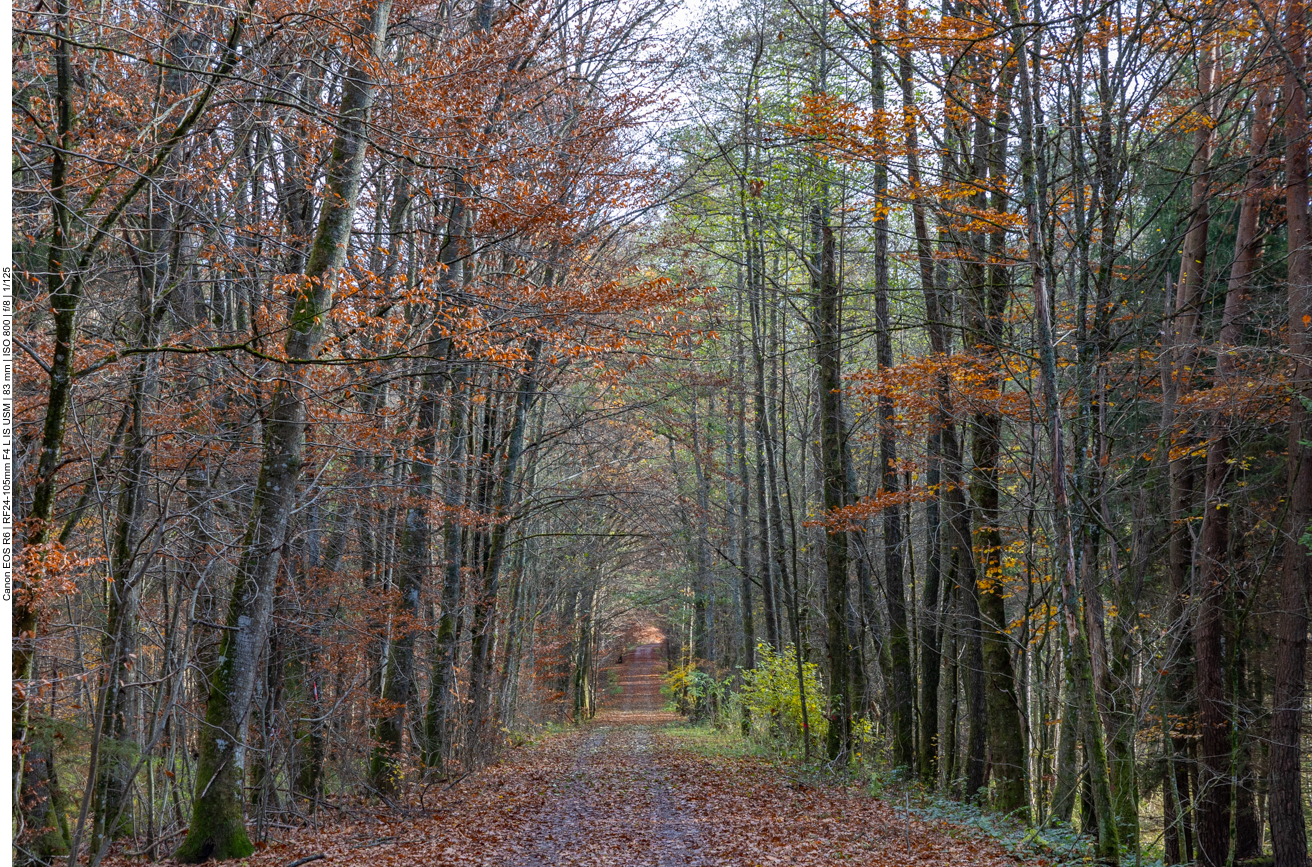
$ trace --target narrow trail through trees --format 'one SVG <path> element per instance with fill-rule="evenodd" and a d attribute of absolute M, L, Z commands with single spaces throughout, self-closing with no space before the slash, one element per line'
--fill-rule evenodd
<path fill-rule="evenodd" d="M 638 646 L 607 679 L 612 687 L 593 723 L 510 753 L 503 761 L 474 776 L 425 796 L 423 809 L 401 807 L 314 830 L 297 830 L 249 859 L 251 867 L 278 867 L 322 852 L 324 864 L 355 865 L 617 865 L 647 867 L 674 865 L 816 865 L 846 864 L 1015 865 L 1015 858 L 993 844 L 979 841 L 950 826 L 911 821 L 909 839 L 906 813 L 854 789 L 798 781 L 786 766 L 755 756 L 718 754 L 696 747 L 677 715 L 665 710 L 660 688 L 665 665 L 659 643 Z"/>
<path fill-rule="evenodd" d="M 1312 325 L 1311 0 L 1024 2 L 1020 0 L 701 0 L 361 0 L 188 2 L 32 0 L 12 4 L 11 244 L 0 274 L 0 504 L 0 548 L 11 618 L 11 860 L 18 867 L 144 863 L 552 864 L 988 863 L 993 856 L 951 828 L 911 827 L 897 786 L 916 781 L 926 819 L 951 816 L 1003 842 L 1072 863 L 1311 867 Z M 680 700 L 694 727 L 664 712 L 662 661 Z"/>
<path fill-rule="evenodd" d="M 578 747 L 568 777 L 554 779 L 550 788 L 557 796 L 515 842 L 529 847 L 507 862 L 518 865 L 618 863 L 651 865 L 714 864 L 702 854 L 695 826 L 673 786 L 678 785 L 654 740 L 659 729 L 680 719 L 665 709 L 660 689 L 664 664 L 658 643 L 636 647 L 626 663 L 610 670 L 616 674 L 619 693 L 606 703 Z"/>

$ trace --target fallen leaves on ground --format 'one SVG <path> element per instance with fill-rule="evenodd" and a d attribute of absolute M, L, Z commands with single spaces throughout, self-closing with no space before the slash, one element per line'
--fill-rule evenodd
<path fill-rule="evenodd" d="M 383 811 L 316 829 L 293 830 L 245 862 L 250 867 L 279 867 L 320 852 L 326 856 L 317 864 L 350 867 L 403 867 L 407 865 L 563 865 L 615 865 L 619 867 L 807 865 L 1015 865 L 1015 859 L 1001 848 L 946 824 L 907 823 L 906 813 L 853 789 L 834 786 L 800 786 L 765 758 L 710 755 L 689 750 L 664 730 L 678 718 L 660 710 L 660 663 L 654 646 L 646 646 L 620 668 L 621 696 L 592 725 L 510 753 L 503 761 L 425 800 L 425 810 L 413 805 L 402 814 Z M 125 867 L 126 858 L 107 859 L 107 867 Z"/>

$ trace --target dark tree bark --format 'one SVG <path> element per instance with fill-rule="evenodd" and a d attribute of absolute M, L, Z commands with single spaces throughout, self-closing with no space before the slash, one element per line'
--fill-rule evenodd
<path fill-rule="evenodd" d="M 462 592 L 462 570 L 464 563 L 464 529 L 456 514 L 466 501 L 467 476 L 469 392 L 470 363 L 454 358 L 448 368 L 448 388 L 446 468 L 443 480 L 443 579 L 437 628 L 431 653 L 431 687 L 425 710 L 424 727 L 423 762 L 426 767 L 442 769 L 448 749 L 448 717 L 455 681 L 456 644 L 459 633 L 457 614 Z M 454 179 L 452 199 L 439 259 L 443 264 L 442 287 L 444 296 L 455 296 L 457 271 L 467 252 L 467 211 L 464 199 L 467 189 L 463 172 L 456 170 Z"/>
<path fill-rule="evenodd" d="M 1076 689 L 1077 681 L 1074 658 L 1070 649 L 1070 637 L 1063 620 L 1060 627 L 1062 646 L 1062 669 L 1064 688 L 1061 698 L 1061 716 L 1055 760 L 1056 764 L 1050 811 L 1051 820 L 1057 824 L 1070 825 L 1072 821 L 1078 778 L 1077 753 L 1080 725 L 1080 701 Z"/>
<path fill-rule="evenodd" d="M 995 781 L 994 806 L 1005 813 L 1028 812 L 1027 766 L 1021 714 L 1007 629 L 1000 523 L 999 465 L 1002 441 L 1002 417 L 995 409 L 975 413 L 972 423 L 972 459 L 971 496 L 975 509 L 974 544 L 976 548 L 977 582 L 987 688 L 986 702 L 991 773 Z M 986 389 L 1001 389 L 998 355 L 1002 346 L 1010 290 L 1008 269 L 995 263 L 971 285 L 971 297 L 967 307 L 966 345 L 989 369 Z M 979 119 L 980 130 L 986 130 L 990 142 L 983 149 L 987 163 L 987 183 L 977 161 L 978 190 L 994 189 L 989 206 L 995 212 L 1006 213 L 1007 198 L 1001 191 L 1011 119 L 1011 105 L 1014 68 L 1010 63 L 1004 67 L 998 87 L 996 112 L 991 124 Z M 1004 233 L 993 232 L 987 261 L 1001 262 Z"/>
<path fill-rule="evenodd" d="M 911 636 L 907 625 L 907 607 L 903 570 L 903 527 L 901 506 L 893 503 L 883 511 L 884 580 L 889 619 L 888 650 L 891 679 L 891 720 L 893 732 L 893 760 L 895 765 L 913 770 L 916 764 L 914 728 L 914 686 L 912 674 Z M 887 370 L 893 367 L 892 326 L 889 308 L 888 221 L 885 212 L 888 181 L 886 165 L 877 163 L 875 173 L 875 195 L 880 211 L 875 224 L 875 284 L 876 352 L 878 369 Z M 891 494 L 899 492 L 896 441 L 896 407 L 892 394 L 884 393 L 878 396 L 880 481 L 881 492 Z M 873 110 L 885 111 L 885 89 L 884 64 L 879 42 L 872 39 Z"/>
<path fill-rule="evenodd" d="M 834 237 L 826 206 L 820 204 L 812 212 L 812 239 L 817 253 L 814 267 L 815 299 L 815 339 L 820 411 L 820 449 L 822 458 L 823 504 L 826 514 L 833 515 L 847 502 L 846 479 L 842 459 L 844 432 L 841 368 L 840 288 L 836 277 Z M 827 751 L 830 759 L 845 761 L 851 749 L 851 705 L 849 661 L 850 643 L 847 627 L 848 586 L 848 550 L 846 529 L 828 525 L 825 530 L 824 558 L 826 574 L 826 614 L 830 699 Z"/>
<path fill-rule="evenodd" d="M 1232 761 L 1236 771 L 1234 786 L 1235 828 L 1234 861 L 1239 862 L 1260 858 L 1262 854 L 1263 823 L 1259 814 L 1257 792 L 1258 776 L 1253 746 L 1259 739 L 1258 734 L 1250 729 L 1262 711 L 1260 691 L 1250 687 L 1250 681 L 1261 678 L 1261 670 L 1250 670 L 1248 663 L 1249 654 L 1247 647 L 1240 647 L 1234 655 L 1232 684 L 1236 702 L 1243 717 L 1242 722 L 1237 722 L 1236 727 L 1245 729 L 1237 733 L 1232 751 Z"/>
<path fill-rule="evenodd" d="M 750 542 L 750 485 L 747 461 L 746 412 L 746 383 L 744 342 L 741 327 L 734 340 L 736 404 L 731 407 L 735 429 L 730 435 L 735 446 L 737 502 L 730 505 L 737 510 L 737 538 L 736 545 L 740 586 L 740 603 L 742 610 L 742 668 L 749 670 L 755 667 L 756 632 L 754 614 Z M 738 300 L 738 318 L 740 327 L 742 322 L 743 300 L 741 294 Z"/>
<path fill-rule="evenodd" d="M 713 618 L 713 605 L 711 596 L 709 526 L 710 494 L 701 427 L 702 421 L 698 412 L 698 397 L 695 390 L 692 394 L 690 418 L 691 444 L 696 490 L 696 505 L 695 538 L 693 542 L 693 568 L 694 574 L 693 599 L 694 617 L 692 643 L 692 657 L 715 662 Z M 713 410 L 709 410 L 707 414 L 713 418 Z"/>
<path fill-rule="evenodd" d="M 1270 822 L 1276 867 L 1306 867 L 1307 858 L 1307 828 L 1302 794 L 1301 743 L 1306 684 L 1309 596 L 1312 587 L 1312 558 L 1303 540 L 1312 524 L 1312 445 L 1312 412 L 1307 408 L 1312 392 L 1312 230 L 1309 226 L 1306 75 L 1306 8 L 1302 0 L 1291 0 L 1287 8 L 1285 47 L 1291 64 L 1284 81 L 1285 121 L 1286 218 L 1288 227 L 1288 273 L 1289 351 L 1296 365 L 1289 437 L 1289 515 L 1285 527 L 1285 553 L 1279 605 L 1270 753 Z"/>
<path fill-rule="evenodd" d="M 1225 611 L 1230 590 L 1230 508 L 1227 484 L 1231 461 L 1230 408 L 1224 406 L 1212 414 L 1208 433 L 1200 569 L 1194 638 L 1200 725 L 1199 862 L 1214 867 L 1225 864 L 1230 854 L 1231 757 L 1231 706 L 1225 685 L 1226 653 Z M 1242 341 L 1247 290 L 1260 250 L 1257 231 L 1266 144 L 1271 109 L 1266 87 L 1257 96 L 1257 111 L 1252 124 L 1251 165 L 1240 206 L 1233 261 L 1227 289 L 1218 346 L 1214 388 L 1224 388 L 1233 380 L 1238 366 L 1235 354 Z"/>
<path fill-rule="evenodd" d="M 922 588 L 922 609 L 919 634 L 920 652 L 920 682 L 918 762 L 921 781 L 932 786 L 937 783 L 939 767 L 939 703 L 941 630 L 938 610 L 942 570 L 941 507 L 942 497 L 938 492 L 942 479 L 941 457 L 944 428 L 952 423 L 947 409 L 950 402 L 949 384 L 945 373 L 937 377 L 939 408 L 927 439 L 927 486 L 936 493 L 925 503 L 925 576 Z M 921 179 L 912 58 L 905 42 L 899 42 L 898 73 L 905 121 L 903 135 L 906 151 L 918 271 L 926 309 L 926 328 L 933 354 L 942 361 L 950 350 L 950 335 L 943 317 L 935 275 L 933 252 L 921 191 Z M 898 29 L 905 31 L 910 27 L 907 0 L 899 0 L 897 13 Z"/>
<path fill-rule="evenodd" d="M 478 741 L 485 735 L 484 729 L 492 722 L 490 718 L 492 627 L 499 593 L 502 565 L 519 484 L 519 468 L 524 452 L 525 435 L 530 412 L 537 395 L 537 366 L 542 343 L 536 336 L 526 340 L 524 368 L 518 377 L 505 457 L 500 468 L 494 513 L 498 520 L 488 541 L 488 551 L 480 597 L 476 601 L 471 627 L 473 634 L 470 690 L 474 700 L 471 729 L 473 734 L 470 743 Z M 554 282 L 553 272 L 548 268 L 546 279 L 547 286 Z"/>
<path fill-rule="evenodd" d="M 377 792 L 390 796 L 398 792 L 399 770 L 408 707 L 413 696 L 414 654 L 420 600 L 430 571 L 431 528 L 428 511 L 433 492 L 434 466 L 437 460 L 439 401 L 443 382 L 438 361 L 430 361 L 421 379 L 418 407 L 416 449 L 418 456 L 413 468 L 413 501 L 406 511 L 399 548 L 397 569 L 399 596 L 394 623 L 398 631 L 393 635 L 384 664 L 382 710 L 374 725 L 375 741 L 370 767 L 370 783 Z M 443 361 L 450 342 L 430 338 L 429 352 Z"/>
<path fill-rule="evenodd" d="M 1187 522 L 1193 508 L 1194 490 L 1192 459 L 1186 455 L 1173 457 L 1170 452 L 1177 403 L 1191 389 L 1189 377 L 1199 319 L 1198 303 L 1203 278 L 1210 221 L 1208 168 L 1211 157 L 1211 125 L 1201 124 L 1196 132 L 1191 167 L 1190 221 L 1184 239 L 1181 271 L 1172 303 L 1168 281 L 1167 319 L 1163 332 L 1163 426 L 1169 486 L 1169 534 L 1168 571 L 1171 587 L 1171 632 L 1181 636 L 1167 660 L 1171 714 L 1179 726 L 1188 715 L 1193 676 L 1190 663 L 1194 658 L 1186 601 L 1193 594 L 1191 567 L 1194 552 Z M 1189 741 L 1187 725 L 1173 736 L 1179 803 L 1182 808 L 1196 800 L 1201 810 L 1206 801 L 1193 797 L 1183 754 Z M 1168 848 L 1172 837 L 1183 840 L 1183 860 L 1191 858 L 1192 810 L 1182 809 L 1176 819 L 1185 827 L 1167 832 Z M 1210 46 L 1204 49 L 1198 61 L 1198 92 L 1209 95 L 1212 88 L 1213 54 Z M 1200 832 L 1205 819 L 1199 815 Z"/>

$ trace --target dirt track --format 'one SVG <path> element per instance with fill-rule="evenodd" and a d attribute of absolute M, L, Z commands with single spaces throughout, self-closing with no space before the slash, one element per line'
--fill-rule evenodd
<path fill-rule="evenodd" d="M 572 865 L 576 864 L 689 865 L 702 864 L 695 827 L 672 788 L 665 770 L 653 760 L 653 729 L 678 720 L 677 715 L 664 711 L 660 688 L 665 665 L 657 643 L 638 646 L 617 670 L 621 695 L 609 697 L 579 748 L 568 780 L 559 789 L 559 807 L 540 816 L 524 836 L 530 847 L 506 861 L 515 865 Z"/>
<path fill-rule="evenodd" d="M 251 867 L 281 867 L 297 859 L 322 852 L 325 867 L 408 867 L 412 865 L 484 865 L 500 867 L 599 865 L 630 867 L 801 865 L 990 865 L 1014 867 L 1016 861 L 996 847 L 970 838 L 954 828 L 907 822 L 905 813 L 852 789 L 801 784 L 792 778 L 792 769 L 761 758 L 694 751 L 668 728 L 680 718 L 662 709 L 660 644 L 639 646 L 616 670 L 622 692 L 605 697 L 600 715 L 591 724 L 508 754 L 500 764 L 430 794 L 422 811 L 409 808 L 408 817 L 383 811 L 311 830 L 299 830 L 245 862 Z"/>
<path fill-rule="evenodd" d="M 526 753 L 522 771 L 536 778 L 548 756 L 574 749 L 566 771 L 546 775 L 547 793 L 533 817 L 487 863 L 515 865 L 623 865 L 627 867 L 799 865 L 1014 865 L 1015 861 L 995 847 L 966 837 L 953 828 L 935 828 L 907 820 L 905 813 L 856 791 L 795 783 L 787 770 L 759 758 L 733 758 L 693 752 L 665 729 L 681 718 L 664 710 L 660 687 L 665 667 L 658 644 L 641 645 L 617 670 L 622 694 L 608 697 L 595 722 L 576 737 L 561 738 Z"/>

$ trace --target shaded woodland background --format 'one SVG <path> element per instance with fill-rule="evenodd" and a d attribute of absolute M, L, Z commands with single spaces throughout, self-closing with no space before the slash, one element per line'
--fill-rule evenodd
<path fill-rule="evenodd" d="M 367 801 L 400 804 L 473 771 L 548 722 L 587 720 L 606 690 L 597 672 L 645 626 L 668 634 L 672 695 L 686 711 L 808 761 L 864 765 L 948 799 L 977 804 L 1037 828 L 1073 828 L 1099 862 L 1306 865 L 1310 760 L 1305 719 L 1312 490 L 1312 245 L 1309 237 L 1307 7 L 1299 0 L 1228 2 L 728 2 L 689 10 L 691 27 L 676 30 L 659 4 L 346 1 L 315 7 L 251 0 L 235 11 L 191 4 L 57 0 L 14 9 L 13 215 L 19 313 L 19 583 L 14 606 L 15 858 L 26 865 L 128 854 L 193 862 L 242 857 L 271 835 Z"/>

